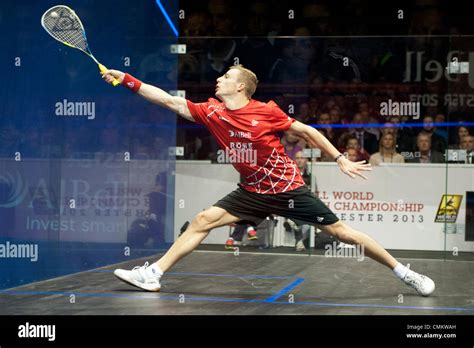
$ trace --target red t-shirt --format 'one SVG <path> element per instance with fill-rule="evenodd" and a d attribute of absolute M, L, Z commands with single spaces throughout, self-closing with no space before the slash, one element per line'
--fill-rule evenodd
<path fill-rule="evenodd" d="M 225 104 L 211 97 L 206 103 L 194 103 L 188 100 L 187 105 L 196 123 L 206 126 L 217 141 L 221 148 L 218 153 L 218 162 L 230 162 L 245 179 L 241 185 L 245 190 L 262 194 L 274 194 L 293 190 L 304 185 L 304 181 L 294 161 L 284 152 L 284 148 L 276 132 L 288 130 L 295 119 L 289 117 L 272 101 L 265 103 L 251 99 L 247 105 L 237 110 L 230 110 L 226 108 Z"/>

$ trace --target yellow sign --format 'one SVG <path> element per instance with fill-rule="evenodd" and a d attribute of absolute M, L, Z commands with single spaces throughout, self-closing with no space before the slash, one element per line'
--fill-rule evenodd
<path fill-rule="evenodd" d="M 442 198 L 436 215 L 435 222 L 450 223 L 455 223 L 457 218 L 458 213 L 461 203 L 463 195 L 457 195 L 443 194 Z"/>

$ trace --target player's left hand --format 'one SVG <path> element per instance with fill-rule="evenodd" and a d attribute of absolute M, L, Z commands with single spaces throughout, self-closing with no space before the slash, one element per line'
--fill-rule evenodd
<path fill-rule="evenodd" d="M 364 171 L 371 171 L 372 169 L 371 165 L 367 163 L 364 161 L 353 162 L 343 156 L 341 156 L 338 160 L 337 162 L 342 172 L 352 178 L 356 178 L 356 176 L 358 176 L 362 178 L 367 180 L 366 176 L 361 173 Z"/>

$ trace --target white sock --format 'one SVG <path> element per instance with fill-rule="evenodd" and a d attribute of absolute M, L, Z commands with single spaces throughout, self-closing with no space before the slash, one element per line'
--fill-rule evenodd
<path fill-rule="evenodd" d="M 161 278 L 162 274 L 163 276 L 163 272 L 160 268 L 157 263 L 154 263 L 147 267 L 145 271 L 147 275 L 151 277 L 155 277 L 157 276 Z"/>
<path fill-rule="evenodd" d="M 410 269 L 400 263 L 398 263 L 393 270 L 393 271 L 398 278 L 403 279 L 406 275 L 409 270 Z"/>

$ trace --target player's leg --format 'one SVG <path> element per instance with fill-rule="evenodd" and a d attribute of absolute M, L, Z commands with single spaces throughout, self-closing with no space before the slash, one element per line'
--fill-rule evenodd
<path fill-rule="evenodd" d="M 157 264 L 162 272 L 166 272 L 177 262 L 197 247 L 207 236 L 212 229 L 233 223 L 239 221 L 239 218 L 232 215 L 225 210 L 214 206 L 206 210 L 197 214 L 184 233 L 180 236 L 163 257 L 158 260 Z"/>
<path fill-rule="evenodd" d="M 318 228 L 331 235 L 343 242 L 349 244 L 354 245 L 354 244 L 362 246 L 364 251 L 364 255 L 367 256 L 392 269 L 398 264 L 397 260 L 392 256 L 379 244 L 370 236 L 354 229 L 341 221 L 335 223 L 330 225 L 318 225 Z"/>
<path fill-rule="evenodd" d="M 300 223 L 311 223 L 341 241 L 348 244 L 356 244 L 361 246 L 365 255 L 392 269 L 396 275 L 408 285 L 412 286 L 419 293 L 426 296 L 432 293 L 435 288 L 434 282 L 429 278 L 413 271 L 401 264 L 371 237 L 361 232 L 356 230 L 340 221 L 338 217 L 330 210 L 328 206 L 306 188 L 302 187 L 293 191 L 275 197 L 272 207 L 275 213 L 286 217 Z M 288 201 L 291 200 L 293 208 L 289 208 Z"/>
<path fill-rule="evenodd" d="M 181 259 L 195 249 L 206 237 L 212 229 L 239 221 L 239 218 L 229 213 L 224 209 L 214 206 L 204 211 L 198 213 L 189 225 L 184 233 L 180 236 L 166 253 L 155 263 L 149 266 L 147 261 L 144 266 L 136 267 L 130 271 L 119 269 L 115 270 L 114 274 L 121 280 L 125 282 L 145 290 L 152 291 L 158 291 L 161 289 L 160 280 L 162 275 Z"/>
<path fill-rule="evenodd" d="M 379 244 L 372 238 L 366 234 L 356 230 L 341 221 L 328 225 L 316 225 L 322 230 L 328 233 L 343 242 L 349 244 L 354 244 L 362 246 L 363 248 L 364 255 L 367 256 L 392 269 L 397 276 L 408 285 L 412 287 L 420 294 L 424 296 L 430 295 L 435 290 L 435 284 L 429 277 L 415 272 L 406 267 L 400 263 L 392 256 Z"/>

